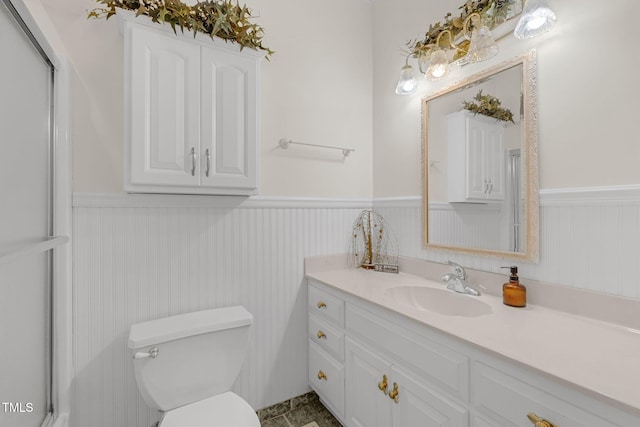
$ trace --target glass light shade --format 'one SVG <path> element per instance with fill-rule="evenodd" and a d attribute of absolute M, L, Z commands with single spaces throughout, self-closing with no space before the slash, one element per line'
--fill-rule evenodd
<path fill-rule="evenodd" d="M 443 78 L 449 71 L 449 64 L 446 57 L 445 50 L 439 49 L 432 53 L 429 65 L 426 71 L 425 76 L 430 80 L 437 80 Z"/>
<path fill-rule="evenodd" d="M 415 93 L 417 89 L 417 82 L 413 68 L 407 64 L 401 69 L 400 76 L 398 83 L 396 87 L 395 93 L 401 95 L 407 95 Z"/>
<path fill-rule="evenodd" d="M 493 38 L 490 30 L 485 24 L 479 28 L 473 30 L 469 50 L 466 57 L 469 62 L 478 62 L 486 60 L 494 56 L 498 53 L 499 49 Z"/>
<path fill-rule="evenodd" d="M 519 39 L 527 39 L 536 37 L 552 29 L 557 18 L 555 14 L 546 4 L 543 0 L 528 0 L 514 31 L 514 36 Z"/>

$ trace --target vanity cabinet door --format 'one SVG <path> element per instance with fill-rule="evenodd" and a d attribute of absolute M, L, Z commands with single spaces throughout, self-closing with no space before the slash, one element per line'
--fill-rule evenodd
<path fill-rule="evenodd" d="M 415 373 L 395 365 L 392 370 L 391 378 L 398 386 L 397 402 L 393 401 L 393 427 L 464 427 L 468 425 L 469 419 L 468 410 L 463 406 L 455 403 L 444 397 L 442 393 L 433 390 L 426 386 L 424 382 L 419 381 Z"/>
<path fill-rule="evenodd" d="M 346 377 L 346 427 L 392 427 L 392 408 L 388 393 L 393 390 L 393 385 L 390 381 L 391 373 L 391 365 L 373 351 L 351 339 L 346 337 L 346 363 L 345 367 Z M 387 381 L 384 385 L 385 376 Z"/>
<path fill-rule="evenodd" d="M 478 423 L 474 416 L 474 425 L 511 426 L 534 426 L 527 417 L 527 413 L 533 413 L 558 427 L 618 427 L 636 425 L 623 421 L 619 414 L 607 407 L 581 400 L 580 395 L 559 390 L 551 383 L 542 383 L 538 377 L 523 375 L 523 372 L 515 371 L 506 367 L 499 367 L 476 361 L 472 369 L 473 398 L 474 408 L 485 417 L 482 423 Z"/>

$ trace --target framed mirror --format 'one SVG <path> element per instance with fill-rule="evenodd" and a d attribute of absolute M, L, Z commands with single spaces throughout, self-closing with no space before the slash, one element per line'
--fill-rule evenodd
<path fill-rule="evenodd" d="M 422 99 L 423 241 L 425 247 L 496 256 L 533 262 L 538 261 L 539 235 L 538 152 L 537 129 L 536 58 L 534 50 L 476 74 Z"/>

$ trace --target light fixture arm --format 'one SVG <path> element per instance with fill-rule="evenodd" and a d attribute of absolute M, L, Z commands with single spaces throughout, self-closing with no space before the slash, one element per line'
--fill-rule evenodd
<path fill-rule="evenodd" d="M 481 21 L 482 21 L 482 16 L 477 12 L 473 12 L 466 17 L 463 24 L 463 29 L 462 33 L 467 40 L 471 40 L 471 37 L 469 29 L 469 23 L 476 25 L 471 22 L 474 17 Z"/>

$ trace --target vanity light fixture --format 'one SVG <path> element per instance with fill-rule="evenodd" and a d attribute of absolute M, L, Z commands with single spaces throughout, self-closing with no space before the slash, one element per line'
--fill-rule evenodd
<path fill-rule="evenodd" d="M 451 18 L 451 14 L 447 14 L 444 24 L 439 22 L 430 26 L 424 40 L 409 42 L 408 46 L 410 51 L 400 74 L 400 78 L 396 87 L 396 94 L 405 95 L 414 94 L 417 90 L 417 82 L 414 70 L 408 63 L 409 57 L 417 58 L 420 72 L 424 74 L 426 79 L 433 81 L 442 79 L 448 74 L 453 66 L 484 61 L 494 57 L 500 50 L 494 39 L 491 30 L 520 13 L 519 1 L 526 1 L 525 5 L 514 31 L 514 36 L 519 39 L 525 39 L 535 37 L 551 29 L 556 22 L 556 15 L 546 4 L 546 0 L 517 0 L 509 1 L 487 0 L 470 0 L 460 8 L 464 12 L 458 17 Z M 445 47 L 440 42 L 445 33 L 448 37 L 448 43 Z"/>
<path fill-rule="evenodd" d="M 406 59 L 405 66 L 401 69 L 400 76 L 399 80 L 396 87 L 395 93 L 401 95 L 409 95 L 415 93 L 417 90 L 417 86 L 418 84 L 415 75 L 414 69 L 408 63 L 408 56 Z"/>
<path fill-rule="evenodd" d="M 424 47 L 430 48 L 427 53 L 419 55 L 418 60 L 420 71 L 425 74 L 426 78 L 433 81 L 444 78 L 449 72 L 452 64 L 457 62 L 448 58 L 447 52 L 441 46 L 441 38 L 446 34 L 448 38 L 448 48 L 466 54 L 461 61 L 465 63 L 484 61 L 496 55 L 499 49 L 493 38 L 489 27 L 482 22 L 482 15 L 477 12 L 472 12 L 464 19 L 461 33 L 465 38 L 458 45 L 454 44 L 454 37 L 451 31 L 447 29 L 440 31 L 434 43 Z M 396 90 L 396 94 L 411 94 L 417 90 L 417 80 L 415 85 L 411 82 L 415 81 L 414 69 L 408 64 L 408 57 L 416 54 L 412 52 L 406 59 L 405 65 L 402 69 Z M 466 50 L 462 46 L 471 41 Z M 469 28 L 471 24 L 473 28 L 471 32 Z M 412 91 L 402 89 L 406 87 Z"/>
<path fill-rule="evenodd" d="M 521 16 L 514 31 L 514 36 L 519 39 L 527 39 L 536 37 L 552 29 L 557 19 L 555 13 L 549 8 L 544 0 L 527 0 Z"/>

